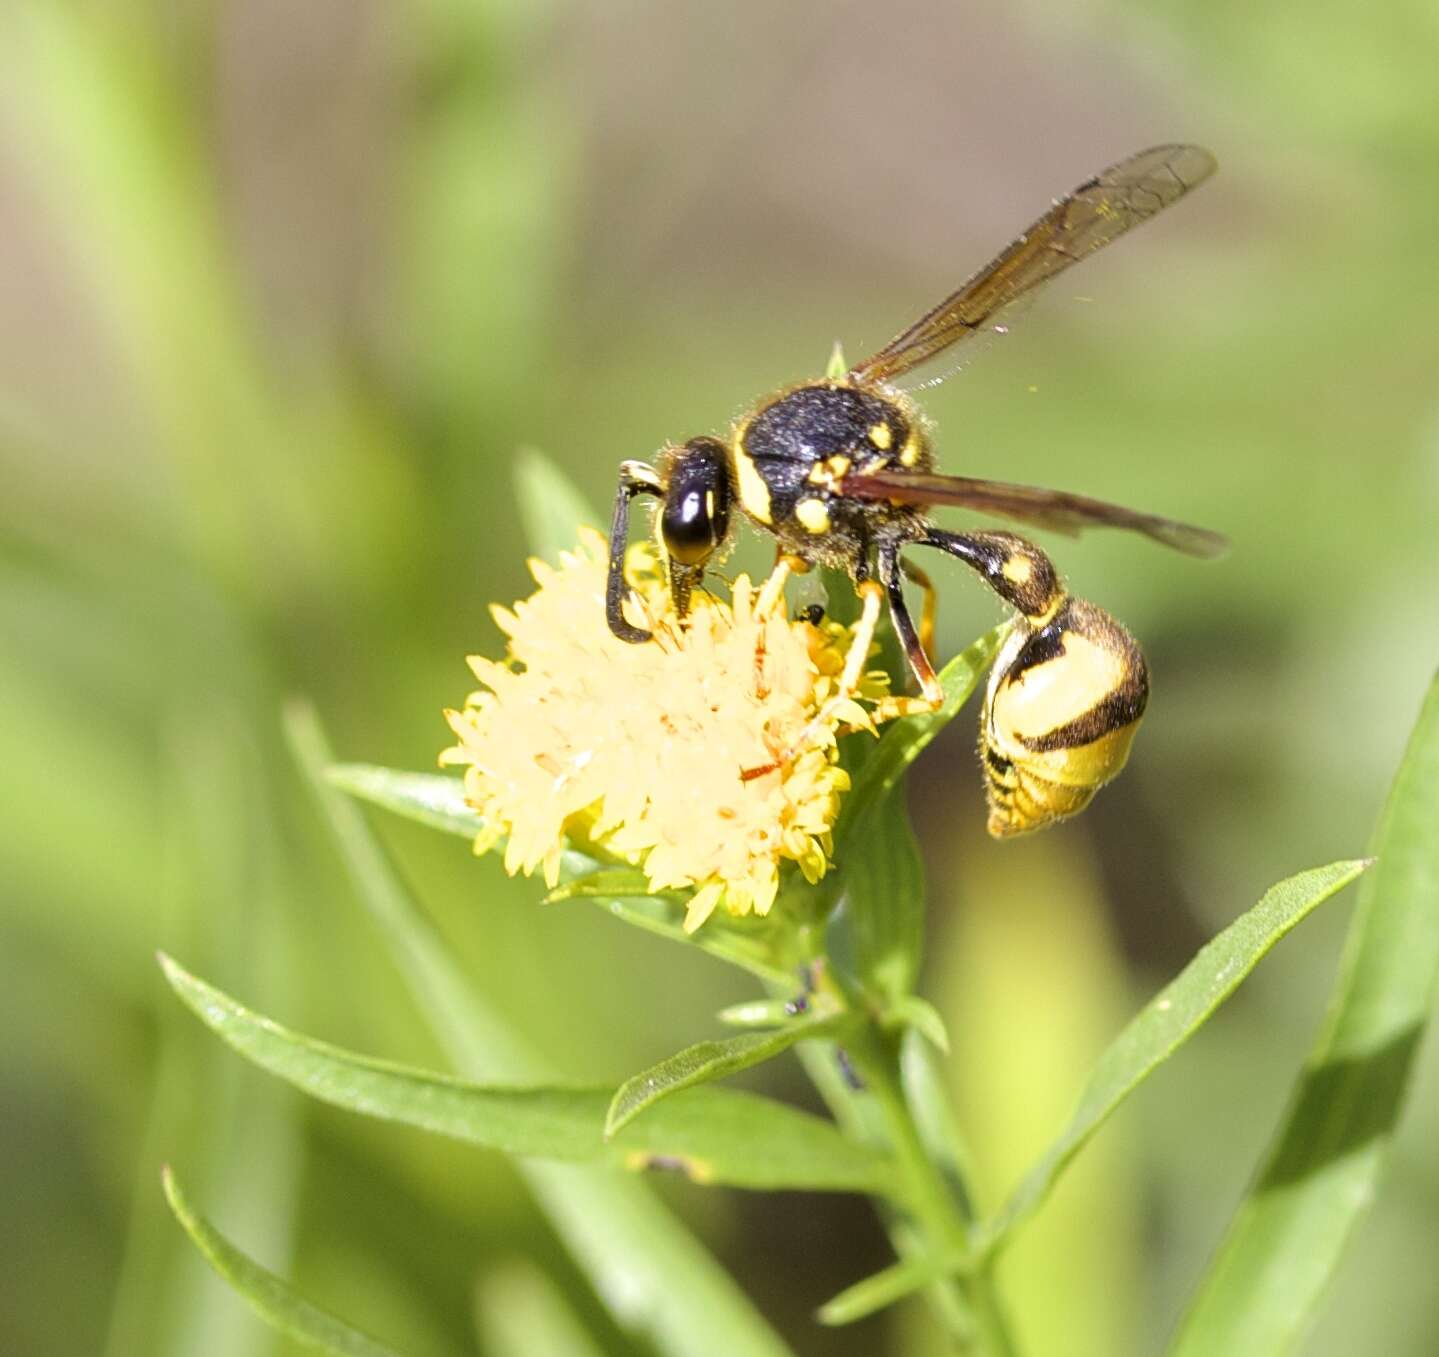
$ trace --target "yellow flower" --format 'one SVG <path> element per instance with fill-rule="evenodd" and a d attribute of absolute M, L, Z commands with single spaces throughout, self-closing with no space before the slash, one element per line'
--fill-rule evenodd
<path fill-rule="evenodd" d="M 654 641 L 634 646 L 612 636 L 605 619 L 606 544 L 599 534 L 585 529 L 577 551 L 562 556 L 560 569 L 529 562 L 539 589 L 512 609 L 491 609 L 509 644 L 505 662 L 471 656 L 468 662 L 483 688 L 445 716 L 459 742 L 441 755 L 441 764 L 465 766 L 466 798 L 488 823 L 477 852 L 506 836 L 504 866 L 510 874 L 540 870 L 553 887 L 567 836 L 642 868 L 653 890 L 694 889 L 684 926 L 693 931 L 721 904 L 733 914 L 768 913 L 777 895 L 781 863 L 792 860 L 811 883 L 829 867 L 832 828 L 849 778 L 837 761 L 836 736 L 851 725 L 872 726 L 871 713 L 854 701 L 832 703 L 851 633 L 838 623 L 789 621 L 781 590 L 756 591 L 746 575 L 735 580 L 730 603 L 698 591 L 683 623 L 674 614 L 653 546 L 635 546 L 629 555 L 630 621 L 654 632 Z M 872 703 L 885 696 L 887 676 L 870 673 L 857 696 Z"/>

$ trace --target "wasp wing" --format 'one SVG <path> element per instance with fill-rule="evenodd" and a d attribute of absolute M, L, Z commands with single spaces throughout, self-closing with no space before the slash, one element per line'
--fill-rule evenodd
<path fill-rule="evenodd" d="M 920 505 L 957 505 L 1075 536 L 1086 527 L 1114 527 L 1138 532 L 1162 544 L 1193 556 L 1211 558 L 1223 554 L 1230 544 L 1225 536 L 1205 529 L 1068 492 L 976 478 L 947 476 L 897 470 L 845 476 L 839 490 L 843 495 L 872 500 L 887 500 Z"/>
<path fill-rule="evenodd" d="M 1050 279 L 1164 209 L 1215 172 L 1216 162 L 1207 149 L 1174 143 L 1144 150 L 1106 169 L 1062 199 L 966 283 L 876 353 L 849 370 L 852 380 L 871 383 L 892 381 L 946 349 L 981 331 L 994 331 L 1013 308 Z"/>

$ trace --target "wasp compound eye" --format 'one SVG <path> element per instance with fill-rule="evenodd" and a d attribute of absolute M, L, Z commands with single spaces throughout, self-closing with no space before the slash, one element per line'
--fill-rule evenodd
<path fill-rule="evenodd" d="M 660 524 L 664 547 L 671 560 L 685 566 L 701 566 L 723 542 L 728 531 L 730 512 L 730 488 L 727 457 L 725 446 L 712 438 L 693 439 L 680 450 L 670 468 Z"/>

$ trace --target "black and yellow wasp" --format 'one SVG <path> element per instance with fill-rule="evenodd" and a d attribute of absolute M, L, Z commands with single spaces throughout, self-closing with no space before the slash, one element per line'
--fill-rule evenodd
<path fill-rule="evenodd" d="M 835 702 L 851 696 L 862 675 L 884 599 L 921 697 L 899 700 L 893 711 L 932 710 L 943 696 L 929 655 L 934 596 L 929 578 L 900 554 L 910 547 L 937 547 L 969 565 L 1018 615 L 994 664 L 981 717 L 981 744 L 993 835 L 1024 832 L 1077 812 L 1121 769 L 1148 698 L 1148 667 L 1138 646 L 1121 625 L 1096 606 L 1066 593 L 1048 556 L 1026 540 L 1006 531 L 949 532 L 931 524 L 925 506 L 956 505 L 1071 534 L 1091 525 L 1130 529 L 1193 556 L 1216 556 L 1228 545 L 1219 534 L 1067 492 L 935 473 L 928 422 L 895 381 L 940 354 L 985 332 L 1003 332 L 1017 307 L 1050 279 L 1177 201 L 1216 169 L 1211 153 L 1194 146 L 1164 144 L 1131 156 L 1077 187 L 958 289 L 872 356 L 847 369 L 775 392 L 741 417 L 726 440 L 704 436 L 661 452 L 658 468 L 630 460 L 621 466 L 610 540 L 606 617 L 616 637 L 638 644 L 651 636 L 626 620 L 624 566 L 630 500 L 640 494 L 659 498 L 658 537 L 666 553 L 673 600 L 681 617 L 711 558 L 729 542 L 733 504 L 777 540 L 779 556 L 770 588 L 781 589 L 786 574 L 819 565 L 845 570 L 853 580 L 863 605 Z M 924 589 L 924 611 L 917 627 L 904 598 L 902 576 Z"/>

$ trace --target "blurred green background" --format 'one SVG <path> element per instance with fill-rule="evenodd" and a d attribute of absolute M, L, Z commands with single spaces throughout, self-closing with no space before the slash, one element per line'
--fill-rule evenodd
<path fill-rule="evenodd" d="M 1207 567 L 1116 536 L 1049 542 L 1075 588 L 1124 618 L 1149 650 L 1156 692 L 1127 774 L 1079 821 L 1028 842 L 985 840 L 970 714 L 918 766 L 912 800 L 929 859 L 932 924 L 926 986 L 955 1034 L 952 1076 L 991 1202 L 1056 1130 L 1091 1059 L 1131 1009 L 1273 879 L 1362 849 L 1436 655 L 1439 471 L 1439 23 L 1424 0 L 1261 7 L 1229 3 L 971 6 L 482 0 L 12 3 L 0 20 L 0 789 L 4 810 L 0 944 L 0 1350 L 27 1356 L 288 1353 L 194 1258 L 158 1195 L 162 1159 L 236 1241 L 322 1301 L 421 1357 L 577 1351 L 532 1326 L 564 1300 L 603 1352 L 632 1353 L 508 1165 L 497 1158 L 304 1103 L 218 1046 L 161 984 L 156 947 L 276 1018 L 346 1046 L 423 1064 L 441 1060 L 361 911 L 284 753 L 278 710 L 292 693 L 314 699 L 344 757 L 426 769 L 447 737 L 438 712 L 468 690 L 464 653 L 498 646 L 486 605 L 526 591 L 524 531 L 512 498 L 517 449 L 544 448 L 603 506 L 619 460 L 726 424 L 757 393 L 817 371 L 837 336 L 857 356 L 912 319 L 1066 189 L 1124 153 L 1171 138 L 1210 145 L 1221 175 L 1162 220 L 1055 285 L 1017 333 L 926 398 L 948 469 L 1075 488 L 1226 530 L 1236 549 Z M 1031 1354 L 1156 1352 L 1244 1185 L 1321 1013 L 1349 903 L 1341 900 L 1299 931 L 1091 1149 L 1001 1272 Z M 387 821 L 384 836 L 487 996 L 571 1075 L 616 1080 L 714 1029 L 713 1010 L 748 994 L 743 978 L 575 905 L 550 908 L 455 841 Z M 722 1194 L 664 1181 L 657 1189 L 721 1257 L 801 1355 L 938 1352 L 919 1304 L 835 1334 L 811 1326 L 814 1306 L 887 1259 L 885 1239 L 862 1201 Z M 1357 1236 L 1306 1354 L 1439 1352 L 1439 1053 L 1430 1045 L 1381 1200 Z M 941 564 L 943 654 L 994 622 L 997 609 L 968 577 Z M 756 1081 L 781 1097 L 810 1101 L 797 1063 L 779 1061 Z"/>

